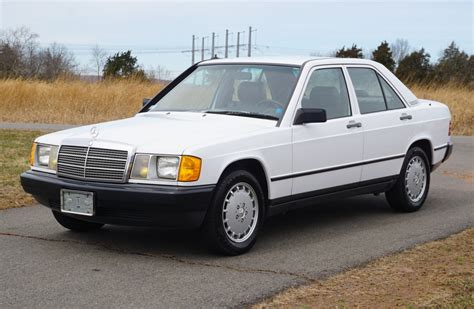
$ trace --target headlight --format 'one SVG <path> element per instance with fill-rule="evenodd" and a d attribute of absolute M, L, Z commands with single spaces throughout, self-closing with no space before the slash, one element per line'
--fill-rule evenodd
<path fill-rule="evenodd" d="M 39 167 L 56 171 L 57 167 L 58 146 L 46 145 L 42 144 L 38 144 L 34 143 L 32 148 L 30 158 L 30 165 L 34 167 Z"/>
<path fill-rule="evenodd" d="M 199 180 L 201 164 L 201 159 L 196 157 L 188 156 L 176 157 L 178 156 L 162 156 L 143 154 L 137 154 L 134 161 L 130 178 L 138 180 L 159 180 L 161 179 L 187 182 Z"/>
<path fill-rule="evenodd" d="M 136 155 L 135 158 L 132 171 L 131 174 L 131 178 L 138 179 L 148 179 L 149 173 L 150 168 L 149 168 L 151 156 L 149 155 Z"/>
<path fill-rule="evenodd" d="M 51 147 L 47 146 L 38 145 L 37 157 L 38 165 L 41 166 L 48 166 L 49 164 L 49 162 Z"/>
<path fill-rule="evenodd" d="M 162 178 L 171 179 L 176 179 L 177 177 L 179 165 L 179 158 L 177 157 L 160 157 L 158 158 L 157 171 L 158 177 Z"/>

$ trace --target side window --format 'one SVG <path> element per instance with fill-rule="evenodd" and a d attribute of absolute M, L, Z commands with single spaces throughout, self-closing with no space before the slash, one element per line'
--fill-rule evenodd
<path fill-rule="evenodd" d="M 389 110 L 396 109 L 400 109 L 405 107 L 403 103 L 399 97 L 388 83 L 380 76 L 378 76 L 385 96 L 387 106 Z"/>
<path fill-rule="evenodd" d="M 386 106 L 383 93 L 379 83 L 378 78 L 376 74 L 372 69 L 364 68 L 347 68 L 354 87 L 356 94 L 361 114 L 365 114 L 375 112 L 387 110 Z"/>
<path fill-rule="evenodd" d="M 331 119 L 345 117 L 351 115 L 351 112 L 347 87 L 343 73 L 341 68 L 330 68 L 326 69 L 318 69 L 313 72 L 307 84 L 301 104 L 302 108 L 319 108 L 326 109 L 327 119 Z"/>

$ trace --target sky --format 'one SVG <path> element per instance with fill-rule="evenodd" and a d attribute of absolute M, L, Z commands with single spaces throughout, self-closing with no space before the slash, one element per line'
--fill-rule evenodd
<path fill-rule="evenodd" d="M 252 34 L 252 56 L 305 55 L 312 53 L 324 56 L 343 46 L 350 46 L 354 43 L 363 48 L 364 53 L 368 54 L 384 40 L 392 42 L 399 38 L 408 40 L 412 49 L 425 48 L 435 61 L 450 42 L 454 41 L 465 51 L 470 54 L 474 53 L 473 40 L 473 1 L 356 1 L 352 0 L 338 1 L 193 1 L 113 1 L 109 0 L 47 1 L 0 0 L 0 29 L 8 29 L 25 26 L 38 34 L 41 45 L 46 46 L 54 42 L 65 45 L 74 54 L 84 73 L 93 73 L 90 61 L 92 47 L 97 44 L 109 54 L 130 49 L 145 69 L 161 66 L 169 70 L 175 76 L 191 65 L 191 50 L 192 35 L 197 35 L 196 46 L 201 49 L 201 38 L 205 36 L 205 48 L 209 49 L 211 32 L 217 33 L 216 46 L 223 46 L 226 28 L 230 31 L 230 44 L 236 45 L 237 32 L 245 31 L 241 34 L 241 44 L 247 44 L 249 25 L 256 29 Z M 217 55 L 223 57 L 223 49 L 217 49 Z M 235 57 L 235 48 L 231 48 L 230 56 Z M 246 56 L 247 50 L 241 50 L 241 55 Z M 210 58 L 210 52 L 206 51 L 205 58 Z M 201 58 L 200 49 L 196 58 Z"/>

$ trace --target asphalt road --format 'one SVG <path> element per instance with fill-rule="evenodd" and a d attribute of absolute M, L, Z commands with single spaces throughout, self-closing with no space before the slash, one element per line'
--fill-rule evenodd
<path fill-rule="evenodd" d="M 57 131 L 77 127 L 77 125 L 57 124 L 32 123 L 12 122 L 0 122 L 0 129 L 23 130 L 28 130 L 51 131 Z"/>
<path fill-rule="evenodd" d="M 285 288 L 327 276 L 384 255 L 452 234 L 474 225 L 474 137 L 454 138 L 455 150 L 450 160 L 433 174 L 430 195 L 424 207 L 419 212 L 407 214 L 393 213 L 382 196 L 360 196 L 293 212 L 270 219 L 266 224 L 257 244 L 249 254 L 236 257 L 221 257 L 210 254 L 203 246 L 197 231 L 163 231 L 148 229 L 107 226 L 104 230 L 91 234 L 77 234 L 64 230 L 54 220 L 47 208 L 36 206 L 0 211 L 0 308 L 25 307 L 34 308 L 85 307 L 237 307 L 254 302 Z"/>

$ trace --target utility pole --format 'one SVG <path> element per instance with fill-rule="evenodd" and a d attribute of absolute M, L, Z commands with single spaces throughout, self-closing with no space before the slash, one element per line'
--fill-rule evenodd
<path fill-rule="evenodd" d="M 228 58 L 228 45 L 229 31 L 230 30 L 226 29 L 225 42 L 225 58 Z"/>
<path fill-rule="evenodd" d="M 235 46 L 231 41 L 235 39 L 233 35 L 235 32 L 230 32 L 229 29 L 225 29 L 225 44 L 221 45 L 215 40 L 220 36 L 214 32 L 207 36 L 199 37 L 195 35 L 192 35 L 192 46 L 191 50 L 183 50 L 182 53 L 187 53 L 191 52 L 192 64 L 194 64 L 199 61 L 199 41 L 198 41 L 201 37 L 201 62 L 206 58 L 206 52 L 209 52 L 210 56 L 209 59 L 214 58 L 221 48 L 224 48 L 224 52 L 223 54 L 225 58 L 231 57 L 232 49 L 236 46 L 236 57 L 242 57 L 240 49 L 243 47 L 245 53 L 245 48 L 248 47 L 247 54 L 248 58 L 252 56 L 252 47 L 255 42 L 256 45 L 256 36 L 253 36 L 252 33 L 258 30 L 253 28 L 255 27 L 249 26 L 248 29 L 249 32 L 248 41 L 245 36 L 245 31 L 236 32 L 237 33 L 236 37 L 237 41 Z M 207 44 L 211 45 L 206 48 L 206 39 L 208 39 Z M 241 38 L 245 42 L 241 43 Z M 251 42 L 253 38 L 254 42 Z M 0 48 L 0 53 L 2 52 Z"/>
<path fill-rule="evenodd" d="M 237 38 L 236 51 L 236 55 L 237 59 L 239 57 L 240 41 L 240 32 L 237 32 Z"/>
<path fill-rule="evenodd" d="M 204 59 L 204 51 L 205 37 L 202 37 L 201 53 L 201 61 L 205 60 Z"/>
<path fill-rule="evenodd" d="M 248 57 L 251 57 L 251 44 L 252 32 L 252 28 L 250 25 L 249 29 L 248 40 Z"/>
<path fill-rule="evenodd" d="M 192 52 L 191 50 L 192 56 L 192 65 L 194 65 L 195 61 L 195 35 L 192 35 Z"/>
<path fill-rule="evenodd" d="M 213 31 L 212 35 L 211 52 L 211 58 L 214 58 L 215 52 L 215 34 Z"/>

